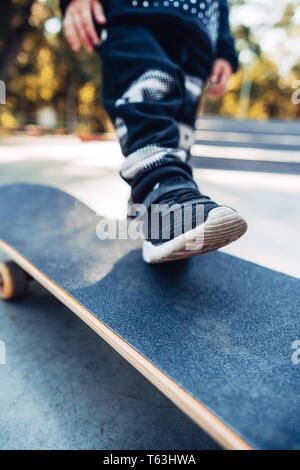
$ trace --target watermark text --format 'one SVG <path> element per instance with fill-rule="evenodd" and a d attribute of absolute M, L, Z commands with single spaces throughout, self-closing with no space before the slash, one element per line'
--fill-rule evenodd
<path fill-rule="evenodd" d="M 0 340 L 0 365 L 5 365 L 6 363 L 6 346 L 5 342 Z"/>
<path fill-rule="evenodd" d="M 294 82 L 293 80 L 292 88 L 295 89 L 294 93 L 292 95 L 292 100 L 293 104 L 300 104 L 300 80 L 295 80 Z"/>
<path fill-rule="evenodd" d="M 2 80 L 0 80 L 0 104 L 5 104 L 6 102 L 6 86 L 4 81 Z"/>
<path fill-rule="evenodd" d="M 299 365 L 300 363 L 300 340 L 295 340 L 292 344 L 292 349 L 295 350 L 293 354 L 292 355 L 292 363 L 295 365 Z"/>

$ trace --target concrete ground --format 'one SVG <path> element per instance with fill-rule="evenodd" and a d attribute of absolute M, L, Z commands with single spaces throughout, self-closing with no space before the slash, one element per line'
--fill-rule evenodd
<path fill-rule="evenodd" d="M 37 284 L 33 284 L 29 295 L 23 300 L 0 305 L 0 338 L 5 341 L 7 354 L 6 365 L 0 365 L 0 449 L 188 449 L 218 449 L 217 445 L 158 391 L 103 340 L 51 295 Z"/>
<path fill-rule="evenodd" d="M 0 304 L 0 339 L 6 343 L 6 365 L 0 365 L 0 448 L 5 449 L 208 449 L 219 447 L 93 332 L 40 286 L 32 283 L 30 296 L 23 300 Z M 298 174 L 287 174 L 198 168 L 195 172 L 201 190 L 220 202 L 233 206 L 243 214 L 249 223 L 248 235 L 223 251 L 295 276 L 300 277 L 299 237 L 300 229 L 300 187 Z M 128 188 L 117 174 L 122 158 L 117 144 L 112 142 L 94 143 L 82 143 L 73 137 L 16 137 L 2 139 L 0 147 L 0 185 L 21 180 L 54 185 L 73 193 L 101 214 L 117 217 L 125 217 Z M 289 148 L 282 150 L 282 159 L 289 159 Z"/>

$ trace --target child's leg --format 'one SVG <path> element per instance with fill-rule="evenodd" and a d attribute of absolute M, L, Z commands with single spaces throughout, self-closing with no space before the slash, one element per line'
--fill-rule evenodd
<path fill-rule="evenodd" d="M 185 74 L 180 66 L 170 58 L 152 33 L 143 27 L 134 25 L 114 26 L 109 32 L 107 41 L 100 48 L 104 72 L 103 93 L 104 105 L 115 125 L 126 160 L 122 166 L 121 175 L 132 187 L 132 203 L 143 203 L 144 225 L 147 229 L 143 252 L 144 260 L 148 262 L 159 262 L 192 256 L 219 248 L 240 237 L 245 231 L 247 226 L 244 220 L 231 208 L 219 206 L 208 197 L 201 194 L 192 178 L 192 170 L 187 162 L 199 96 L 203 85 L 200 79 Z M 159 215 L 153 220 L 153 206 Z"/>
<path fill-rule="evenodd" d="M 116 128 L 122 149 L 126 159 L 121 170 L 122 177 L 131 185 L 136 202 L 142 202 L 143 197 L 149 189 L 149 183 L 152 188 L 157 182 L 168 174 L 185 174 L 191 176 L 191 168 L 186 162 L 191 136 L 189 131 L 188 145 L 183 145 L 184 138 L 178 125 L 178 116 L 185 105 L 186 95 L 186 81 L 180 67 L 169 58 L 151 32 L 141 26 L 131 25 L 113 27 L 108 34 L 108 38 L 100 49 L 103 67 L 103 99 L 104 105 Z M 135 190 L 138 186 L 139 190 L 137 195 Z M 143 189 L 142 181 L 146 181 Z M 147 176 L 151 174 L 150 182 Z"/>
<path fill-rule="evenodd" d="M 190 158 L 191 154 L 191 148 L 194 143 L 195 123 L 197 116 L 199 105 L 202 99 L 205 87 L 205 81 L 195 76 L 187 74 L 184 74 L 185 88 L 185 99 L 178 115 L 178 124 L 180 135 L 180 139 L 179 146 L 185 149 L 187 153 L 187 162 Z"/>

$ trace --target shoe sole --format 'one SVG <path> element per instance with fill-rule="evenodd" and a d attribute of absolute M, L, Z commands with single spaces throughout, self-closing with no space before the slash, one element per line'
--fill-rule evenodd
<path fill-rule="evenodd" d="M 171 240 L 160 245 L 153 245 L 150 241 L 145 241 L 143 245 L 143 258 L 145 262 L 150 264 L 168 262 L 182 259 L 203 254 L 207 252 L 213 251 L 225 246 L 238 239 L 247 231 L 247 223 L 237 212 L 227 207 L 218 207 L 210 211 L 206 221 L 202 224 L 194 229 L 187 232 Z"/>

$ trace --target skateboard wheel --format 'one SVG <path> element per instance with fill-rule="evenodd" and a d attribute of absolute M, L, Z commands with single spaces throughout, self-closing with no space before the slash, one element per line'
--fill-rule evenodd
<path fill-rule="evenodd" d="M 12 299 L 24 295 L 26 292 L 29 279 L 27 273 L 14 262 L 13 261 L 9 261 L 0 263 L 0 298 L 6 300 Z"/>

